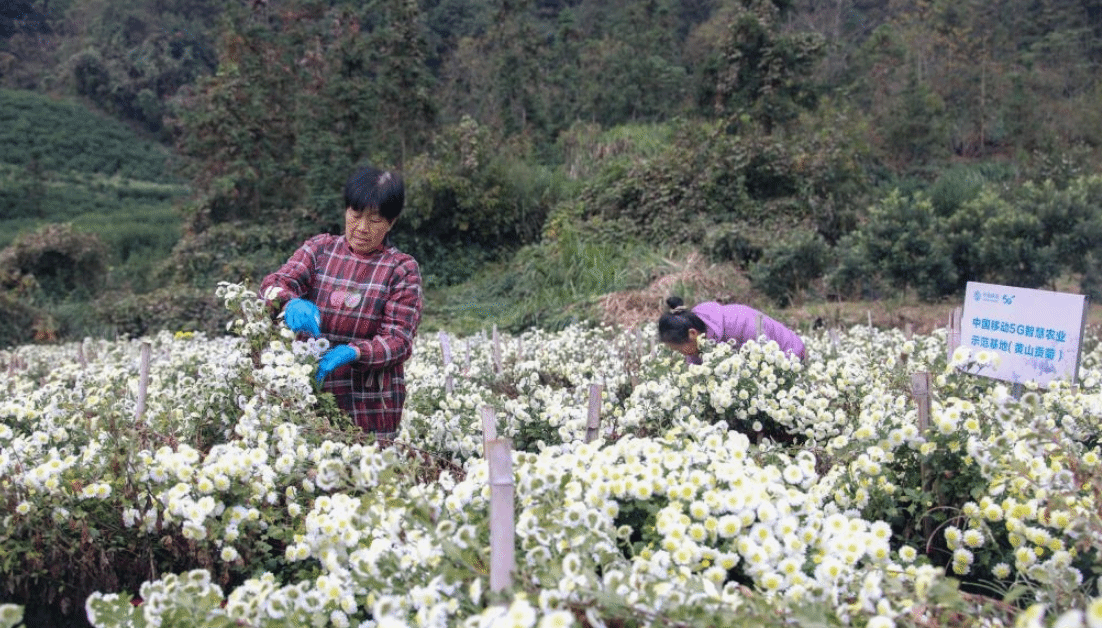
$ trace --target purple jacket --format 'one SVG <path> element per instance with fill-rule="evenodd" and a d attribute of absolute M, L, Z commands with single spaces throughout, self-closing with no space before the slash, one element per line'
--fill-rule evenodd
<path fill-rule="evenodd" d="M 803 360 L 805 356 L 804 343 L 796 334 L 777 321 L 748 306 L 737 304 L 722 305 L 716 302 L 704 302 L 695 306 L 692 311 L 703 320 L 707 328 L 705 335 L 708 339 L 718 342 L 733 341 L 739 345 L 749 340 L 757 338 L 757 320 L 760 315 L 762 335 L 777 342 L 782 350 Z"/>

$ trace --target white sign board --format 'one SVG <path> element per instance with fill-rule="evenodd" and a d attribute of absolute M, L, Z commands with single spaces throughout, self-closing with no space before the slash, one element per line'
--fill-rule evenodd
<path fill-rule="evenodd" d="M 970 349 L 973 356 L 984 350 L 997 355 L 995 366 L 976 365 L 967 369 L 976 374 L 1013 383 L 1033 381 L 1042 386 L 1059 379 L 1075 384 L 1077 380 L 1081 343 L 1088 299 L 1081 295 L 973 282 L 968 282 L 961 324 L 960 346 Z"/>

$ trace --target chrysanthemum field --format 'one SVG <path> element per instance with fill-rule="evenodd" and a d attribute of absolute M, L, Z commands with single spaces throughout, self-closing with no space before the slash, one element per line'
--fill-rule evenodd
<path fill-rule="evenodd" d="M 993 353 L 958 350 L 948 359 L 945 332 L 909 338 L 899 331 L 862 327 L 807 337 L 808 361 L 793 362 L 771 344 L 705 345 L 703 364 L 693 366 L 652 341 L 655 331 L 580 327 L 510 336 L 448 337 L 449 363 L 437 334 L 421 334 L 407 368 L 408 400 L 397 443 L 382 448 L 350 427 L 312 383 L 318 344 L 299 341 L 269 320 L 248 287 L 227 283 L 218 289 L 236 318 L 227 337 L 167 333 L 128 341 L 21 347 L 0 354 L 0 498 L 5 503 L 0 545 L 0 627 L 18 626 L 26 610 L 50 605 L 100 626 L 466 626 L 473 627 L 658 626 L 1060 626 L 1102 627 L 1099 575 L 1102 568 L 1102 468 L 1097 436 L 1102 417 L 1102 350 L 1093 336 L 1084 348 L 1079 385 L 1012 391 L 998 381 L 964 373 L 958 367 L 997 359 Z M 516 565 L 508 588 L 490 588 L 489 478 L 483 452 L 482 410 L 495 411 L 498 434 L 513 441 Z M 931 373 L 930 427 L 920 430 L 911 374 Z M 599 437 L 586 441 L 591 386 L 601 386 Z M 150 356 L 146 388 L 140 387 L 142 345 Z"/>

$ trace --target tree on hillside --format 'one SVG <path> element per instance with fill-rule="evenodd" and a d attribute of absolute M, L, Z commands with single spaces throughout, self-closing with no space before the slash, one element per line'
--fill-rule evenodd
<path fill-rule="evenodd" d="M 741 0 L 733 18 L 723 49 L 721 64 L 717 73 L 716 106 L 719 112 L 730 115 L 737 119 L 744 116 L 761 126 L 766 133 L 796 118 L 800 111 L 813 108 L 818 94 L 810 79 L 824 52 L 823 38 L 817 34 L 804 32 L 787 34 L 780 30 L 782 21 L 791 4 L 786 0 Z"/>
<path fill-rule="evenodd" d="M 177 104 L 178 148 L 194 160 L 193 173 L 200 196 L 191 205 L 190 228 L 197 232 L 216 222 L 281 218 L 290 207 L 327 208 L 350 170 L 358 163 L 368 159 L 384 166 L 400 166 L 406 153 L 420 149 L 433 119 L 428 75 L 424 71 L 424 43 L 416 37 L 417 5 L 411 0 L 380 0 L 360 9 L 346 3 L 330 8 L 325 1 L 291 0 L 276 11 L 262 6 L 240 7 L 230 11 L 219 45 L 219 71 L 196 84 Z"/>
<path fill-rule="evenodd" d="M 855 62 L 848 91 L 872 115 L 882 152 L 893 156 L 915 154 L 921 164 L 950 150 L 963 157 L 984 159 L 993 153 L 1010 154 L 1014 151 L 1048 150 L 1102 137 L 1102 131 L 1092 117 L 1102 55 L 1098 32 L 1102 7 L 1094 0 L 1018 0 L 974 1 L 938 0 L 899 5 L 862 45 Z M 912 150 L 916 124 L 944 135 L 945 148 L 916 152 Z M 920 117 L 913 115 L 922 101 Z"/>
<path fill-rule="evenodd" d="M 597 79 L 592 96 L 597 120 L 610 124 L 644 121 L 658 121 L 671 118 L 682 110 L 687 93 L 687 70 L 682 64 L 678 34 L 678 16 L 672 2 L 650 1 L 635 3 L 624 11 L 624 29 L 616 34 L 621 43 L 605 60 L 603 71 L 593 78 Z"/>
<path fill-rule="evenodd" d="M 545 53 L 541 37 L 532 20 L 530 0 L 499 0 L 490 4 L 496 7 L 495 15 L 483 34 L 462 39 L 442 70 L 443 94 L 442 102 L 446 107 L 445 121 L 454 123 L 466 116 L 510 135 L 546 129 L 548 100 L 541 68 Z"/>
<path fill-rule="evenodd" d="M 120 118 L 138 123 L 153 133 L 162 133 L 166 102 L 180 88 L 215 70 L 216 58 L 209 33 L 212 22 L 211 10 L 221 4 L 221 0 L 193 0 L 173 3 L 135 2 L 74 3 L 66 15 L 66 28 L 70 34 L 59 43 L 59 74 L 67 87 L 99 108 Z"/>

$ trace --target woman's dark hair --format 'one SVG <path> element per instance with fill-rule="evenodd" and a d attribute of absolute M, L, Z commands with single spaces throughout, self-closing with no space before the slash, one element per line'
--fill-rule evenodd
<path fill-rule="evenodd" d="M 344 198 L 345 208 L 351 208 L 358 212 L 368 208 L 376 209 L 382 217 L 392 222 L 400 215 L 404 206 L 404 183 L 399 173 L 368 166 L 360 169 L 350 176 L 344 188 Z"/>
<path fill-rule="evenodd" d="M 666 299 L 666 304 L 669 310 L 661 315 L 658 322 L 658 334 L 660 342 L 667 343 L 682 344 L 689 340 L 688 329 L 695 329 L 701 332 L 705 332 L 707 328 L 703 320 L 685 306 L 682 299 L 676 296 L 672 296 Z"/>

